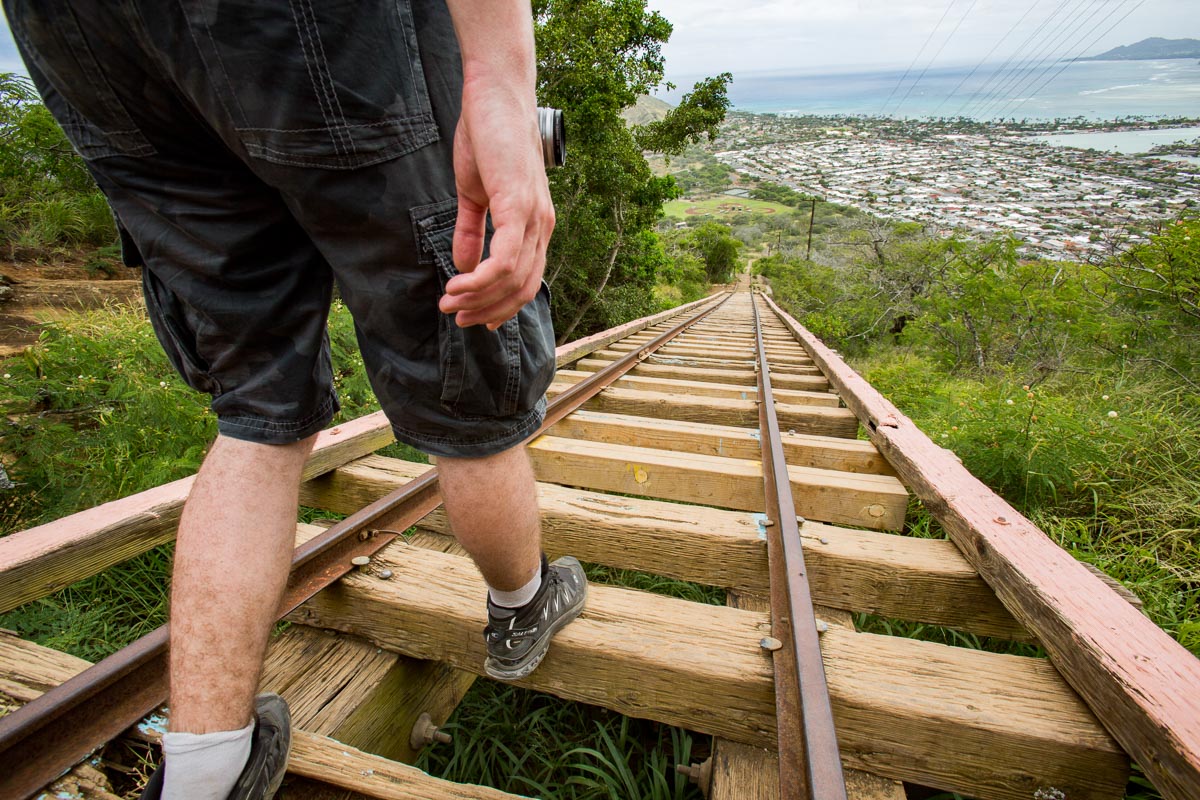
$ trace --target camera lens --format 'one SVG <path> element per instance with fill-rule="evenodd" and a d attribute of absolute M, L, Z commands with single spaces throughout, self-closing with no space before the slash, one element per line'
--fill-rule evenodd
<path fill-rule="evenodd" d="M 542 143 L 544 162 L 547 169 L 565 164 L 565 127 L 562 110 L 552 108 L 538 107 L 538 120 Z"/>

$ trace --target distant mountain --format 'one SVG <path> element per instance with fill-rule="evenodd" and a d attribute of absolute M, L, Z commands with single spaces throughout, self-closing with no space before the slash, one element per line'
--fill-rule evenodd
<path fill-rule="evenodd" d="M 663 119 L 674 106 L 659 99 L 642 94 L 637 100 L 635 104 L 623 110 L 621 114 L 627 125 L 642 125 Z"/>
<path fill-rule="evenodd" d="M 1167 39 L 1159 37 L 1152 37 L 1131 45 L 1118 47 L 1096 56 L 1078 59 L 1082 61 L 1108 61 L 1149 60 L 1183 58 L 1200 58 L 1200 39 Z"/>

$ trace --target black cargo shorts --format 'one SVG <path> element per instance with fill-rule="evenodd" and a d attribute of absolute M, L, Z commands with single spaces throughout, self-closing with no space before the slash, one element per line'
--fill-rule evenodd
<path fill-rule="evenodd" d="M 221 434 L 262 443 L 295 442 L 325 427 L 339 407 L 332 381 L 326 320 L 335 281 L 353 316 L 366 370 L 398 439 L 436 456 L 481 457 L 508 449 L 535 431 L 544 416 L 544 394 L 555 368 L 547 289 L 494 333 L 482 327 L 460 328 L 436 307 L 445 284 L 456 272 L 450 255 L 456 210 L 451 154 L 463 83 L 458 46 L 444 0 L 110 0 L 3 0 L 8 19 L 31 76 L 116 212 L 127 264 L 143 266 L 145 300 L 156 333 L 175 367 L 192 387 L 211 394 Z"/>

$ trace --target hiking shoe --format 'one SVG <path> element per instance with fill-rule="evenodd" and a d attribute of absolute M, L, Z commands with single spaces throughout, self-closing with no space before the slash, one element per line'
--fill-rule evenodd
<path fill-rule="evenodd" d="M 250 755 L 236 783 L 228 796 L 228 800 L 271 800 L 279 788 L 285 775 L 290 745 L 290 714 L 285 701 L 276 694 L 266 693 L 256 697 L 255 722 Z M 165 770 L 161 763 L 148 782 L 141 796 L 141 800 L 159 800 L 162 794 Z"/>
<path fill-rule="evenodd" d="M 516 680 L 529 675 L 540 663 L 547 652 L 552 635 L 580 614 L 584 607 L 587 595 L 587 579 L 577 558 L 565 556 L 548 565 L 544 553 L 542 559 L 542 583 L 532 600 L 520 609 L 503 608 L 488 601 L 489 624 L 484 632 L 488 655 L 484 667 L 487 675 L 498 680 Z"/>

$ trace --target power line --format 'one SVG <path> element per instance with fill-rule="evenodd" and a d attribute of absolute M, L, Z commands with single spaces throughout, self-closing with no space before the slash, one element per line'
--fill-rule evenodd
<path fill-rule="evenodd" d="M 887 106 L 895 95 L 899 88 L 907 78 L 934 36 L 957 1 L 958 0 L 950 0 L 949 4 L 946 8 L 942 16 L 927 38 L 915 57 L 887 98 L 880 110 L 881 116 L 885 113 Z"/>
<path fill-rule="evenodd" d="M 959 83 L 944 99 L 934 111 L 932 116 L 936 116 L 938 111 L 948 103 L 967 82 L 987 61 L 1008 38 L 1024 21 L 1039 3 L 1042 0 L 1035 0 L 1024 14 L 1005 34 L 980 61 Z"/>
<path fill-rule="evenodd" d="M 1047 24 L 1063 10 L 1073 0 L 1061 0 L 1057 8 L 1047 17 L 1040 22 L 1038 26 L 1009 56 L 996 72 L 991 75 L 988 79 L 957 112 L 956 116 L 962 116 L 965 109 L 974 103 L 979 95 L 984 93 L 1005 71 L 1027 45 L 1041 34 Z"/>
<path fill-rule="evenodd" d="M 1140 0 L 1133 7 L 1101 34 L 1088 43 L 1075 57 L 1065 62 L 1050 78 L 1045 81 L 1028 97 L 1023 99 L 1013 107 L 1006 112 L 1012 114 L 1029 99 L 1036 95 L 1071 65 L 1076 62 L 1089 50 L 1110 33 L 1134 12 L 1144 4 L 1147 0 Z M 1109 18 L 1105 16 L 1092 30 L 1093 30 Z"/>
<path fill-rule="evenodd" d="M 1010 90 L 1011 98 L 998 98 L 992 107 L 981 111 L 979 116 L 986 116 L 989 111 L 995 110 L 1007 105 L 1020 96 L 1052 68 L 1056 60 L 1061 61 L 1063 57 L 1069 54 L 1079 42 L 1079 38 L 1074 35 L 1104 10 L 1109 0 L 1092 0 L 1092 5 L 1084 12 L 1075 16 L 1081 20 L 1064 31 L 1061 41 L 1066 42 L 1071 36 L 1070 44 L 1063 44 L 1060 48 L 1053 43 L 1037 63 L 1032 65 L 1020 79 L 1013 84 Z M 1117 7 L 1126 0 L 1116 0 L 1117 6 L 1107 6 L 1112 9 Z M 1108 17 L 1112 14 L 1110 9 Z"/>
<path fill-rule="evenodd" d="M 961 27 L 963 23 L 977 4 L 979 0 L 972 0 L 972 2 L 949 35 L 943 42 L 933 57 L 922 71 L 915 82 L 910 86 L 908 91 L 898 105 L 895 112 L 898 115 L 904 104 L 917 86 L 925 76 L 932 64 L 937 61 L 943 51 L 950 41 Z"/>
<path fill-rule="evenodd" d="M 1046 52 L 1047 48 L 1053 48 L 1055 41 L 1060 39 L 1064 27 L 1071 25 L 1072 15 L 1089 0 L 1066 0 L 1045 23 L 1035 41 L 1031 42 L 1027 51 L 1029 55 L 1022 56 L 1018 63 L 1000 80 L 995 87 L 976 107 L 975 115 L 980 116 L 979 109 L 987 107 L 1010 91 L 1012 87 L 1026 76 L 1033 63 Z M 1065 10 L 1060 20 L 1055 18 Z"/>

